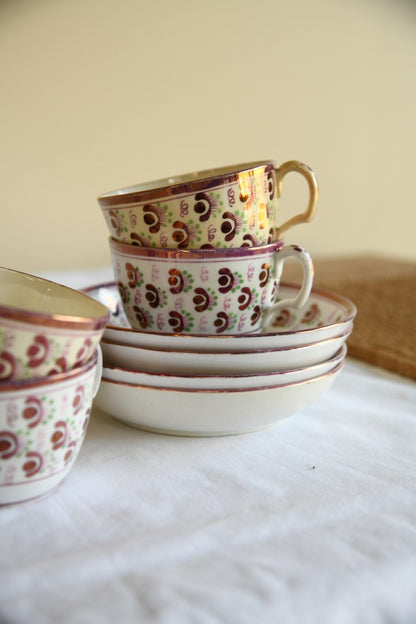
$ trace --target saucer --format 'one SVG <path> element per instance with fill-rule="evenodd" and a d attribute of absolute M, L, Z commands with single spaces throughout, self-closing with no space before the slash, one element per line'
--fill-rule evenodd
<path fill-rule="evenodd" d="M 178 351 L 203 351 L 230 352 L 257 351 L 290 347 L 321 342 L 351 332 L 354 319 L 356 315 L 356 307 L 349 299 L 328 290 L 313 288 L 305 306 L 300 309 L 283 309 L 260 333 L 233 335 L 203 335 L 173 334 L 150 332 L 141 332 L 131 328 L 124 314 L 118 289 L 116 282 L 108 282 L 85 288 L 84 292 L 108 307 L 110 311 L 110 317 L 103 336 L 105 341 L 139 347 L 158 349 L 162 348 Z M 294 297 L 299 289 L 299 285 L 282 282 L 279 288 L 279 298 Z"/>
<path fill-rule="evenodd" d="M 350 334 L 351 328 L 342 334 L 326 340 L 309 344 L 275 349 L 263 349 L 251 351 L 178 351 L 170 349 L 143 347 L 112 342 L 103 339 L 101 343 L 104 365 L 120 367 L 135 371 L 163 373 L 204 375 L 208 374 L 225 375 L 276 372 L 306 367 L 324 362 L 333 357 L 344 344 Z"/>
<path fill-rule="evenodd" d="M 243 373 L 239 374 L 235 372 L 226 374 L 196 374 L 194 369 L 188 374 L 169 373 L 149 372 L 124 368 L 105 364 L 103 368 L 102 379 L 110 381 L 163 388 L 176 388 L 196 390 L 202 389 L 213 390 L 226 389 L 224 390 L 271 386 L 303 381 L 326 374 L 332 370 L 345 359 L 348 347 L 344 344 L 333 357 L 313 365 L 289 370 L 270 371 L 261 373 Z"/>
<path fill-rule="evenodd" d="M 265 387 L 235 389 L 201 390 L 174 388 L 165 388 L 136 385 L 103 379 L 95 401 L 95 406 L 125 424 L 152 432 L 186 436 L 216 436 L 246 433 L 270 427 L 304 409 L 316 401 L 323 393 L 327 391 L 341 371 L 344 360 L 337 367 L 328 373 L 305 381 Z"/>

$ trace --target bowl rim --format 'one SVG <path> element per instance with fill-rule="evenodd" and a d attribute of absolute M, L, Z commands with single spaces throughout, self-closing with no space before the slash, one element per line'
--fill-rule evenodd
<path fill-rule="evenodd" d="M 110 314 L 109 309 L 103 304 L 90 296 L 83 290 L 77 290 L 45 278 L 25 272 L 9 268 L 4 266 L 0 266 L 0 278 L 2 272 L 5 271 L 54 288 L 61 290 L 79 298 L 87 297 L 97 312 L 95 316 L 89 316 L 53 313 L 49 313 L 18 307 L 4 303 L 0 303 L 0 319 L 5 318 L 22 323 L 44 327 L 50 327 L 80 330 L 99 331 L 106 327 Z"/>

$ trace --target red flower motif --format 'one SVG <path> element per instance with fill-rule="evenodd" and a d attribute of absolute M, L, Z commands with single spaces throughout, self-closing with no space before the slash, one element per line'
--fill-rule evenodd
<path fill-rule="evenodd" d="M 224 235 L 224 240 L 228 242 L 232 240 L 241 229 L 241 218 L 229 211 L 225 211 L 222 216 L 221 231 Z"/>
<path fill-rule="evenodd" d="M 28 367 L 35 368 L 41 365 L 45 360 L 48 354 L 49 342 L 45 335 L 36 335 L 33 342 L 27 349 L 28 363 Z"/>
<path fill-rule="evenodd" d="M 125 264 L 125 268 L 127 273 L 128 286 L 133 289 L 139 281 L 137 276 L 136 269 L 130 262 L 129 262 Z"/>
<path fill-rule="evenodd" d="M 81 409 L 84 402 L 85 395 L 85 391 L 84 386 L 80 385 L 76 388 L 74 399 L 73 397 L 73 400 L 72 405 L 74 409 L 74 414 L 77 414 L 80 410 Z"/>
<path fill-rule="evenodd" d="M 92 341 L 90 338 L 86 338 L 82 347 L 78 350 L 77 355 L 76 357 L 79 362 L 84 361 L 89 357 L 91 353 Z"/>
<path fill-rule="evenodd" d="M 157 288 L 152 284 L 146 284 L 146 291 L 147 291 L 145 296 L 151 308 L 158 308 L 161 302 L 160 299 L 160 294 Z"/>
<path fill-rule="evenodd" d="M 37 426 L 42 420 L 43 416 L 43 410 L 41 400 L 34 396 L 30 396 L 26 398 L 24 411 L 23 412 L 23 418 L 28 421 L 30 421 L 28 425 L 29 428 L 33 428 Z"/>
<path fill-rule="evenodd" d="M 56 450 L 64 445 L 67 439 L 68 435 L 67 424 L 63 421 L 57 421 L 54 426 L 55 430 L 51 437 L 52 446 L 53 450 Z"/>
<path fill-rule="evenodd" d="M 110 224 L 113 229 L 118 237 L 120 236 L 122 230 L 123 224 L 121 216 L 114 210 L 110 210 L 109 212 Z"/>
<path fill-rule="evenodd" d="M 230 317 L 224 312 L 219 312 L 218 311 L 216 320 L 214 321 L 214 325 L 216 329 L 216 333 L 222 333 L 229 327 L 230 323 Z"/>
<path fill-rule="evenodd" d="M 249 287 L 244 287 L 241 289 L 241 293 L 238 298 L 239 308 L 242 311 L 247 309 L 247 308 L 251 303 L 253 299 L 253 294 Z"/>
<path fill-rule="evenodd" d="M 18 440 L 17 436 L 13 433 L 4 429 L 3 431 L 0 431 L 0 460 L 6 460 L 12 457 L 17 453 L 18 449 Z"/>
<path fill-rule="evenodd" d="M 23 469 L 27 477 L 31 477 L 40 471 L 42 467 L 44 462 L 43 458 L 41 454 L 33 451 L 26 454 L 27 461 L 23 464 Z"/>
<path fill-rule="evenodd" d="M 73 458 L 73 455 L 76 448 L 77 442 L 73 441 L 69 443 L 68 448 L 64 456 L 64 462 L 66 466 Z"/>
<path fill-rule="evenodd" d="M 179 312 L 175 311 L 170 311 L 169 314 L 169 318 L 168 322 L 173 331 L 177 333 L 184 331 L 185 327 L 185 320 L 183 316 Z"/>
<path fill-rule="evenodd" d="M 173 294 L 177 294 L 181 293 L 184 287 L 184 277 L 181 271 L 177 269 L 170 269 L 169 274 L 168 283 L 170 287 L 170 292 Z"/>
<path fill-rule="evenodd" d="M 270 267 L 268 263 L 263 263 L 261 269 L 261 271 L 259 277 L 259 282 L 261 287 L 263 288 L 267 283 L 269 279 L 270 275 Z"/>
<path fill-rule="evenodd" d="M 11 379 L 14 373 L 16 366 L 16 361 L 13 355 L 7 351 L 3 351 L 0 355 L 0 380 L 7 380 Z"/>
<path fill-rule="evenodd" d="M 149 320 L 146 314 L 140 307 L 135 305 L 134 307 L 133 305 L 133 311 L 137 320 L 139 324 L 142 329 L 146 329 L 149 324 Z"/>
<path fill-rule="evenodd" d="M 195 311 L 199 312 L 203 312 L 207 310 L 211 303 L 211 299 L 209 293 L 203 288 L 199 287 L 194 290 L 194 294 L 193 301 L 195 307 Z"/>
<path fill-rule="evenodd" d="M 267 190 L 271 201 L 274 198 L 275 192 L 275 177 L 274 171 L 270 171 L 267 176 Z"/>
<path fill-rule="evenodd" d="M 129 299 L 129 296 L 128 291 L 124 285 L 120 282 L 117 283 L 117 284 L 121 299 L 123 303 L 127 303 Z"/>
<path fill-rule="evenodd" d="M 55 367 L 50 370 L 48 374 L 49 375 L 53 375 L 59 373 L 65 372 L 67 369 L 67 363 L 66 358 L 62 357 L 59 357 L 55 362 Z M 76 364 L 75 363 L 74 367 L 78 365 Z"/>
<path fill-rule="evenodd" d="M 153 234 L 159 232 L 160 228 L 164 221 L 163 216 L 164 212 L 156 206 L 151 204 L 147 204 L 143 206 L 143 220 L 149 230 Z"/>
<path fill-rule="evenodd" d="M 285 308 L 280 310 L 279 314 L 274 318 L 272 325 L 275 327 L 283 327 L 285 326 L 291 321 L 292 315 L 289 309 Z"/>
<path fill-rule="evenodd" d="M 310 324 L 318 317 L 320 310 L 319 311 L 319 306 L 315 303 L 311 304 L 309 308 L 302 318 L 301 322 L 305 324 Z"/>
<path fill-rule="evenodd" d="M 199 221 L 203 222 L 208 221 L 212 213 L 215 213 L 217 206 L 217 201 L 214 195 L 203 192 L 198 192 L 195 196 L 195 203 L 193 208 L 196 214 L 198 215 Z"/>
<path fill-rule="evenodd" d="M 234 275 L 229 268 L 224 267 L 224 268 L 219 269 L 218 274 L 219 274 L 218 281 L 219 286 L 218 290 L 222 293 L 228 293 L 234 287 L 235 279 Z"/>
<path fill-rule="evenodd" d="M 250 318 L 250 322 L 252 326 L 256 325 L 258 322 L 261 316 L 261 310 L 259 306 L 255 306 L 255 307 L 252 314 Z"/>

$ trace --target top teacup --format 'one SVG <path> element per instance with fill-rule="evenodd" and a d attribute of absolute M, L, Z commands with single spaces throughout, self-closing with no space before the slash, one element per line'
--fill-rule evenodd
<path fill-rule="evenodd" d="M 111 235 L 117 241 L 147 247 L 190 249 L 224 248 L 265 245 L 279 240 L 284 231 L 298 223 L 312 221 L 318 197 L 318 186 L 314 172 L 307 165 L 295 160 L 283 163 L 277 169 L 272 161 L 261 161 L 196 172 L 155 181 L 113 191 L 99 196 L 98 200 Z M 304 175 L 309 187 L 309 200 L 305 211 L 292 217 L 279 225 L 278 210 L 278 201 L 284 176 L 291 171 Z"/>

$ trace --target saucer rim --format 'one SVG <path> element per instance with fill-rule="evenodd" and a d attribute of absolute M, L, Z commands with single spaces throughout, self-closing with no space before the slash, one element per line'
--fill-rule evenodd
<path fill-rule="evenodd" d="M 170 338 L 201 339 L 206 340 L 215 338 L 222 341 L 227 340 L 236 340 L 244 338 L 249 339 L 269 338 L 281 336 L 286 336 L 315 333 L 318 332 L 322 333 L 330 328 L 345 325 L 349 322 L 353 322 L 357 314 L 357 307 L 350 299 L 336 292 L 330 290 L 317 287 L 312 287 L 310 295 L 315 295 L 339 304 L 346 310 L 346 316 L 342 320 L 324 325 L 319 327 L 310 327 L 302 329 L 285 331 L 271 332 L 264 329 L 260 332 L 241 334 L 190 334 L 148 331 L 144 332 L 130 327 L 122 327 L 115 325 L 107 324 L 105 328 L 114 331 L 120 332 L 125 334 L 157 336 Z M 112 280 L 98 284 L 88 286 L 81 291 L 91 296 L 91 292 L 103 288 L 113 288 L 117 286 L 116 280 Z M 294 289 L 299 287 L 296 283 L 281 281 L 280 288 L 290 288 Z"/>
<path fill-rule="evenodd" d="M 341 371 L 345 364 L 345 357 L 335 367 L 323 374 L 303 380 L 265 386 L 252 386 L 237 388 L 220 388 L 216 389 L 202 388 L 189 388 L 173 387 L 151 386 L 143 384 L 136 384 L 132 383 L 106 379 L 102 378 L 102 383 L 134 388 L 137 389 L 143 389 L 160 392 L 190 393 L 217 394 L 233 394 L 245 392 L 254 392 L 272 390 L 296 386 L 303 386 L 320 381 L 335 375 Z"/>

